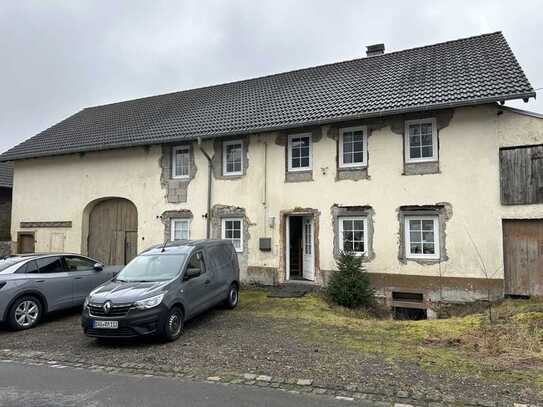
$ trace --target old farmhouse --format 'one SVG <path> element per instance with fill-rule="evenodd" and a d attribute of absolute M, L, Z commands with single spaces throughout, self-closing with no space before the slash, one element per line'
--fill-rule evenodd
<path fill-rule="evenodd" d="M 367 57 L 253 79 L 87 108 L 7 151 L 0 159 L 15 164 L 11 236 L 13 251 L 77 251 L 111 264 L 126 264 L 140 249 L 170 239 L 230 238 L 237 249 L 244 281 L 275 285 L 296 279 L 325 285 L 341 249 L 362 255 L 377 291 L 392 304 L 424 308 L 436 301 L 467 301 L 490 296 L 543 294 L 543 120 L 539 115 L 502 106 L 506 100 L 533 98 L 536 94 L 500 32 L 385 54 L 383 45 L 369 46 Z"/>

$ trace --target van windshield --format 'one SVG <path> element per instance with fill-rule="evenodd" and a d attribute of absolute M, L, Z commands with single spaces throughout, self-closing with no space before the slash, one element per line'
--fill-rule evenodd
<path fill-rule="evenodd" d="M 115 278 L 116 281 L 133 282 L 145 282 L 166 281 L 173 278 L 178 274 L 185 259 L 185 255 L 176 254 L 174 255 L 149 255 L 139 256 L 133 259 Z"/>

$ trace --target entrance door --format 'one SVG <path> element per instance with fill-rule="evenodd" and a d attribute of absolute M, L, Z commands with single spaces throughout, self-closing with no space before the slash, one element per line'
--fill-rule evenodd
<path fill-rule="evenodd" d="M 22 254 L 27 253 L 34 253 L 35 249 L 35 240 L 34 233 L 32 232 L 30 233 L 19 233 L 18 238 L 18 253 Z"/>
<path fill-rule="evenodd" d="M 314 281 L 314 235 L 313 228 L 314 230 L 313 218 L 309 216 L 304 216 L 303 219 L 303 279 Z"/>
<path fill-rule="evenodd" d="M 96 259 L 107 265 L 122 265 L 126 264 L 136 255 L 137 247 L 137 210 L 133 203 L 128 200 L 119 198 L 112 198 L 98 203 L 91 211 L 89 221 L 88 252 L 89 257 Z"/>
<path fill-rule="evenodd" d="M 504 289 L 506 295 L 537 296 L 543 295 L 543 220 L 503 220 L 504 269 L 505 286 Z"/>

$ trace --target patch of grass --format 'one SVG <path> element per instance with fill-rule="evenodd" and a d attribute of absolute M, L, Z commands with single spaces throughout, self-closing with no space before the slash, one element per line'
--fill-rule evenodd
<path fill-rule="evenodd" d="M 259 317 L 290 321 L 296 321 L 296 331 L 288 334 L 302 335 L 316 342 L 369 354 L 379 354 L 389 360 L 405 360 L 415 362 L 427 370 L 446 371 L 451 374 L 474 375 L 507 381 L 543 384 L 543 311 L 543 301 L 507 300 L 495 305 L 493 311 L 495 322 L 490 323 L 486 313 L 477 313 L 442 320 L 400 321 L 388 319 L 377 319 L 365 310 L 352 310 L 330 304 L 323 295 L 315 293 L 309 294 L 301 298 L 268 298 L 266 290 L 247 290 L 242 292 L 241 311 L 253 312 Z"/>

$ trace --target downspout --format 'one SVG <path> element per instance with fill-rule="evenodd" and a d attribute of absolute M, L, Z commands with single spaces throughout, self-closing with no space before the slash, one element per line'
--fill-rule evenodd
<path fill-rule="evenodd" d="M 213 168 L 212 159 L 202 146 L 202 141 L 201 137 L 198 137 L 197 140 L 199 148 L 202 153 L 208 161 L 208 183 L 207 202 L 206 225 L 206 239 L 210 239 L 211 213 L 211 204 L 212 182 L 212 174 Z"/>

